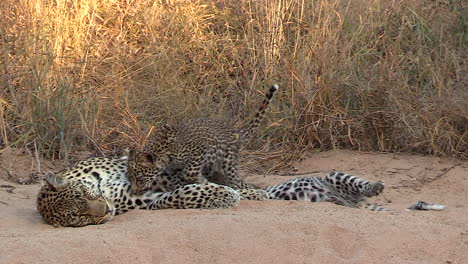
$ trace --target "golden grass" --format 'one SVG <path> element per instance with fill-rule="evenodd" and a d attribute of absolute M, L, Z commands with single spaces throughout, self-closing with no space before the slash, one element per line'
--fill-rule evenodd
<path fill-rule="evenodd" d="M 100 152 L 117 151 L 125 146 L 142 144 L 151 129 L 156 129 L 162 122 L 205 116 L 241 121 L 251 117 L 269 84 L 278 83 L 281 90 L 271 107 L 269 118 L 249 147 L 257 152 L 277 151 L 286 160 L 294 159 L 313 149 L 343 148 L 380 151 L 398 151 L 467 157 L 468 148 L 467 35 L 467 6 L 464 1 L 396 0 L 369 1 L 365 0 L 177 0 L 155 1 L 133 0 L 33 0 L 25 1 L 5 0 L 0 3 L 1 68 L 0 113 L 0 139 L 3 146 L 31 145 L 44 156 L 67 159 L 70 152 L 77 149 L 92 149 Z"/>

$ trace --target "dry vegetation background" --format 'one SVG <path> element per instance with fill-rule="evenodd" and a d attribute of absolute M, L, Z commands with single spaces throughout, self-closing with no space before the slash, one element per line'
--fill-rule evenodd
<path fill-rule="evenodd" d="M 248 148 L 254 152 L 273 152 L 287 160 L 314 149 L 344 148 L 377 151 L 397 151 L 444 155 L 467 158 L 468 146 L 468 47 L 467 2 L 463 0 L 179 0 L 154 1 L 144 0 L 2 0 L 0 4 L 0 144 L 2 148 L 9 146 L 26 146 L 49 158 L 67 159 L 72 151 L 86 149 L 101 152 L 119 151 L 124 146 L 141 144 L 151 130 L 165 122 L 203 116 L 229 119 L 239 123 L 251 117 L 269 85 L 278 82 L 280 90 L 269 112 L 269 118 Z"/>

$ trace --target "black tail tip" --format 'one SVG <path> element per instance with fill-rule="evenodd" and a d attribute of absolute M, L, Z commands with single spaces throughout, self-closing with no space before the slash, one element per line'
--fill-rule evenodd
<path fill-rule="evenodd" d="M 408 209 L 413 210 L 429 210 L 440 211 L 448 209 L 448 207 L 444 205 L 440 204 L 435 204 L 427 203 L 423 201 L 417 201 L 417 202 L 408 208 Z"/>
<path fill-rule="evenodd" d="M 270 89 L 270 92 L 276 92 L 279 88 L 280 87 L 276 84 L 273 84 Z"/>

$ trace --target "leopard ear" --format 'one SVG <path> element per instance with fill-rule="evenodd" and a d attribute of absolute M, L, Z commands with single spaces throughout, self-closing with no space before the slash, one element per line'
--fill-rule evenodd
<path fill-rule="evenodd" d="M 126 156 L 126 159 L 130 158 L 131 154 L 131 151 L 128 147 L 124 149 L 122 155 L 122 157 L 120 158 L 125 159 Z"/>
<path fill-rule="evenodd" d="M 47 172 L 46 176 L 45 177 L 46 182 L 52 187 L 57 190 L 59 190 L 63 188 L 67 185 L 67 180 L 61 176 L 52 172 Z"/>
<path fill-rule="evenodd" d="M 145 167 L 151 167 L 155 165 L 156 161 L 157 160 L 155 155 L 151 153 L 147 152 L 144 152 L 140 154 L 140 164 Z"/>
<path fill-rule="evenodd" d="M 137 154 L 135 149 L 131 148 L 133 149 L 126 148 L 124 151 L 123 155 L 128 157 L 126 158 L 129 160 L 133 160 L 135 159 Z"/>

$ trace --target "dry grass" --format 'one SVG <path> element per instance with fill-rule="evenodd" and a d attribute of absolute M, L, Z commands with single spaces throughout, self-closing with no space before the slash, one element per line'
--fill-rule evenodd
<path fill-rule="evenodd" d="M 467 35 L 467 3 L 462 0 L 387 0 L 379 1 L 357 0 L 190 0 L 143 1 L 137 0 L 35 0 L 25 1 L 5 0 L 0 3 L 0 62 L 1 67 L 0 114 L 0 139 L 4 146 L 30 146 L 47 157 L 67 159 L 71 152 L 78 149 L 92 149 L 98 152 L 118 151 L 124 146 L 141 144 L 151 129 L 156 129 L 163 122 L 199 116 L 245 120 L 251 116 L 268 85 L 277 82 L 281 89 L 271 108 L 269 120 L 248 148 L 257 152 L 273 151 L 285 160 L 294 159 L 313 149 L 345 148 L 380 151 L 399 151 L 454 156 L 467 159 L 468 146 Z"/>

